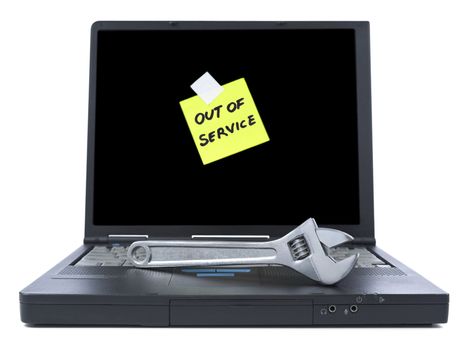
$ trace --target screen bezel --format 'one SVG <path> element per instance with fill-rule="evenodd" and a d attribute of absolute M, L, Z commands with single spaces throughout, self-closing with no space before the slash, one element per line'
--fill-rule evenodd
<path fill-rule="evenodd" d="M 89 106 L 86 194 L 85 227 L 85 239 L 89 240 L 98 239 L 105 239 L 110 235 L 146 235 L 150 238 L 188 238 L 195 235 L 268 235 L 272 238 L 281 236 L 292 230 L 296 226 L 290 225 L 135 225 L 131 226 L 111 225 L 93 225 L 94 165 L 96 102 L 96 85 L 98 34 L 99 30 L 201 30 L 212 30 L 225 29 L 230 30 L 243 29 L 261 30 L 294 29 L 353 29 L 355 33 L 356 55 L 356 76 L 358 135 L 359 183 L 360 223 L 356 225 L 326 225 L 334 228 L 343 230 L 354 236 L 357 241 L 374 241 L 373 171 L 372 166 L 371 103 L 369 22 L 228 22 L 168 21 L 160 22 L 128 21 L 124 22 L 106 21 L 94 22 L 91 28 L 91 52 Z"/>

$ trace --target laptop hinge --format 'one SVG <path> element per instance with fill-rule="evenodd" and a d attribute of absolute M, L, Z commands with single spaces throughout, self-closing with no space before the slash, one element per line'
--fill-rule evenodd
<path fill-rule="evenodd" d="M 362 245 L 376 245 L 376 241 L 374 237 L 355 237 L 351 244 Z"/>
<path fill-rule="evenodd" d="M 149 239 L 149 235 L 133 235 L 127 234 L 123 235 L 115 234 L 110 234 L 105 237 L 84 237 L 84 244 L 99 244 L 125 242 L 129 242 L 141 240 L 145 240 Z M 355 237 L 351 244 L 362 245 L 376 245 L 376 240 L 372 237 Z M 201 235 L 194 235 L 190 238 L 194 239 L 201 238 L 208 238 Z M 249 238 L 253 238 L 257 239 L 259 238 L 266 239 L 270 237 L 266 236 L 253 236 Z M 240 237 L 229 237 L 232 238 L 237 239 Z"/>
<path fill-rule="evenodd" d="M 83 240 L 85 244 L 108 243 L 129 242 L 141 240 L 146 240 L 150 237 L 148 235 L 144 235 L 138 234 L 140 235 L 122 234 L 110 234 L 105 237 L 87 237 Z"/>

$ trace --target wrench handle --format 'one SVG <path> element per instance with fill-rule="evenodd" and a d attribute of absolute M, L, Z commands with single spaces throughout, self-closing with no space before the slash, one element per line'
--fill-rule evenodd
<path fill-rule="evenodd" d="M 266 242 L 212 241 L 138 241 L 131 244 L 128 250 L 128 259 L 134 266 L 151 268 L 205 266 L 232 265 L 268 264 L 273 263 L 277 255 L 277 250 Z"/>

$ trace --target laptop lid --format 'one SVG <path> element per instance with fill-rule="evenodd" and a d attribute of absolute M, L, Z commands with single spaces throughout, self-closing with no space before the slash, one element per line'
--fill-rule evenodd
<path fill-rule="evenodd" d="M 152 238 L 187 238 L 193 235 L 267 235 L 273 238 L 283 235 L 311 216 L 321 225 L 341 229 L 363 242 L 374 242 L 374 232 L 371 133 L 369 26 L 368 22 L 97 22 L 92 25 L 85 237 L 86 242 L 105 241 L 124 235 L 143 235 Z M 207 71 L 225 89 L 242 80 L 255 108 L 254 122 L 262 123 L 267 138 L 257 144 L 206 164 L 202 158 L 202 142 L 217 146 L 226 139 L 232 140 L 242 135 L 244 124 L 230 123 L 234 115 L 222 112 L 223 131 L 209 130 L 198 139 L 187 116 L 195 110 L 182 110 L 180 103 L 197 95 L 190 86 Z M 198 117 L 198 121 L 221 118 L 210 103 Z"/>

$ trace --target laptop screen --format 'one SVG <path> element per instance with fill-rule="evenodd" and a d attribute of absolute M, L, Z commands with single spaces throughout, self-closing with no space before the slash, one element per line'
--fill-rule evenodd
<path fill-rule="evenodd" d="M 359 224 L 359 196 L 355 33 L 353 29 L 260 29 L 256 30 L 99 30 L 97 44 L 93 218 L 93 225 L 296 225 L 313 216 L 319 224 L 346 225 Z M 179 103 L 197 95 L 190 86 L 207 71 L 227 91 L 227 84 L 242 79 L 256 109 L 254 123 L 262 124 L 263 141 L 228 155 L 227 146 L 218 148 L 225 155 L 204 165 L 200 152 L 202 137 L 196 138 L 188 122 L 188 114 Z M 235 137 L 240 137 L 250 124 L 229 123 L 230 115 L 225 114 L 225 127 L 221 133 L 215 128 L 203 135 L 207 146 L 221 145 L 223 140 L 235 138 L 229 132 L 235 128 Z M 216 118 L 215 101 L 197 116 L 202 119 Z"/>

